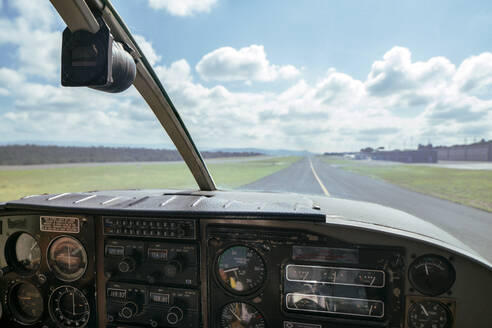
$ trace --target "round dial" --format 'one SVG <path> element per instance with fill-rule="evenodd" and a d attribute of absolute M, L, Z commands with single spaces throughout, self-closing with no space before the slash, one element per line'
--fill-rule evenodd
<path fill-rule="evenodd" d="M 6 257 L 9 264 L 20 274 L 30 275 L 38 269 L 41 262 L 41 250 L 35 238 L 29 234 L 24 232 L 13 234 L 6 244 Z"/>
<path fill-rule="evenodd" d="M 410 328 L 445 328 L 450 327 L 450 323 L 451 319 L 450 313 L 446 306 L 441 303 L 433 301 L 423 301 L 421 302 L 417 302 L 411 305 L 409 309 L 408 316 L 408 324 Z"/>
<path fill-rule="evenodd" d="M 225 305 L 222 309 L 220 319 L 220 326 L 223 328 L 265 328 L 266 326 L 265 320 L 262 314 L 253 306 L 249 304 L 241 302 L 235 302 Z"/>
<path fill-rule="evenodd" d="M 450 262 L 443 257 L 435 255 L 425 255 L 416 259 L 411 265 L 409 269 L 409 279 L 413 287 L 424 295 L 435 296 L 443 293 L 450 289 L 455 280 L 455 271 Z"/>
<path fill-rule="evenodd" d="M 8 301 L 9 307 L 15 319 L 22 324 L 32 324 L 38 321 L 41 317 L 43 313 L 44 305 L 43 297 L 37 288 L 33 285 L 29 283 L 18 283 L 11 288 L 9 292 Z"/>
<path fill-rule="evenodd" d="M 60 280 L 67 281 L 73 281 L 79 279 L 85 272 L 87 265 L 87 254 L 82 244 L 75 238 L 68 236 L 61 236 L 53 241 L 49 248 L 48 255 L 48 263 L 51 269 Z"/>
<path fill-rule="evenodd" d="M 265 265 L 263 260 L 259 253 L 250 247 L 242 246 L 234 246 L 225 250 L 219 257 L 217 261 L 217 275 L 220 282 L 229 290 L 238 294 L 246 294 L 251 292 L 260 287 L 264 282 L 266 274 Z"/>
<path fill-rule="evenodd" d="M 61 286 L 54 290 L 49 299 L 49 311 L 52 318 L 61 328 L 69 328 L 76 327 L 81 328 L 86 326 L 89 320 L 90 312 L 89 304 L 86 297 L 79 289 L 69 286 Z"/>

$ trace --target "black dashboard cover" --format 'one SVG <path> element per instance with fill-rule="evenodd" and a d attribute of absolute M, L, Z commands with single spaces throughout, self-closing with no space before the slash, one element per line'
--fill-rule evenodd
<path fill-rule="evenodd" d="M 52 211 L 94 214 L 99 215 L 121 213 L 140 215 L 165 215 L 178 217 L 192 215 L 197 218 L 211 218 L 289 220 L 305 220 L 311 222 L 325 222 L 326 216 L 310 198 L 299 195 L 295 197 L 291 194 L 278 194 L 218 191 L 214 192 L 195 192 L 159 190 L 127 190 L 123 191 L 113 191 L 77 193 L 48 194 L 28 196 L 14 201 L 10 201 L 0 205 L 5 210 L 48 210 Z"/>

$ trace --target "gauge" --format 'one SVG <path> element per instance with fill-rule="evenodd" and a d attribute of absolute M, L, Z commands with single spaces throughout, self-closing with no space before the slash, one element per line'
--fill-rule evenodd
<path fill-rule="evenodd" d="M 48 263 L 51 269 L 59 279 L 66 281 L 73 281 L 79 279 L 85 272 L 87 265 L 87 254 L 82 244 L 75 238 L 68 236 L 61 236 L 53 241 L 48 250 Z"/>
<path fill-rule="evenodd" d="M 41 250 L 35 238 L 29 234 L 24 232 L 19 232 L 10 237 L 6 244 L 6 257 L 9 264 L 17 273 L 25 275 L 31 274 L 39 268 L 41 261 Z"/>
<path fill-rule="evenodd" d="M 288 307 L 298 309 L 313 311 L 321 311 L 325 310 L 325 307 L 318 303 L 317 299 L 317 295 L 313 297 L 317 300 L 313 300 L 313 299 L 308 297 L 304 297 L 300 298 L 292 304 L 288 304 Z M 288 299 L 292 301 L 292 298 Z"/>
<path fill-rule="evenodd" d="M 265 320 L 262 314 L 253 306 L 249 304 L 241 302 L 235 302 L 225 305 L 222 309 L 220 319 L 220 326 L 223 328 L 265 328 L 266 326 Z"/>
<path fill-rule="evenodd" d="M 288 293 L 286 296 L 286 306 L 288 310 L 317 312 L 324 313 L 329 313 L 345 315 L 380 318 L 384 317 L 384 302 L 379 300 L 361 299 L 310 294 L 292 293 Z"/>
<path fill-rule="evenodd" d="M 450 327 L 451 318 L 450 313 L 447 307 L 440 302 L 432 301 L 423 301 L 412 304 L 408 311 L 408 322 L 409 328 L 445 328 Z"/>
<path fill-rule="evenodd" d="M 16 321 L 26 325 L 35 323 L 40 319 L 43 313 L 44 305 L 43 297 L 37 288 L 33 285 L 29 283 L 17 283 L 10 289 L 8 297 L 8 305 Z"/>
<path fill-rule="evenodd" d="M 76 327 L 81 328 L 86 326 L 89 320 L 90 314 L 90 307 L 86 297 L 79 289 L 69 286 L 61 286 L 54 290 L 49 299 L 49 311 L 52 318 L 61 328 L 69 328 Z"/>
<path fill-rule="evenodd" d="M 385 286 L 385 275 L 384 271 L 376 270 L 370 270 L 350 268 L 344 268 L 320 266 L 298 265 L 289 264 L 286 268 L 286 276 L 288 281 L 300 282 L 343 285 L 362 286 L 381 288 Z"/>
<path fill-rule="evenodd" d="M 264 282 L 266 274 L 265 265 L 263 260 L 259 253 L 250 247 L 242 246 L 234 246 L 225 250 L 219 257 L 217 261 L 217 274 L 220 282 L 229 290 L 238 294 L 246 294 L 251 292 L 260 287 Z"/>
<path fill-rule="evenodd" d="M 422 294 L 430 296 L 435 296 L 443 293 L 450 289 L 455 280 L 455 271 L 450 262 L 443 257 L 435 255 L 425 255 L 416 259 L 411 265 L 409 269 L 409 279 L 413 287 Z"/>

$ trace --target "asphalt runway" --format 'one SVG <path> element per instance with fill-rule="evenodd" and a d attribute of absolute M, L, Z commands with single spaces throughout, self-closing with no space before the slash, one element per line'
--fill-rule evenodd
<path fill-rule="evenodd" d="M 307 194 L 325 195 L 322 185 L 324 185 L 330 197 L 342 198 L 376 203 L 404 211 L 433 223 L 458 238 L 492 262 L 492 213 L 487 212 L 404 189 L 389 183 L 373 178 L 352 173 L 330 165 L 315 157 L 310 159 L 306 157 L 287 168 L 242 187 L 239 189 L 302 193 Z M 317 180 L 321 180 L 321 185 Z"/>

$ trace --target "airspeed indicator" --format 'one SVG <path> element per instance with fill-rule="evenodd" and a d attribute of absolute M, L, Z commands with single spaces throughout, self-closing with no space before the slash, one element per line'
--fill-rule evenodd
<path fill-rule="evenodd" d="M 263 283 L 265 279 L 266 273 L 264 261 L 259 253 L 251 247 L 243 246 L 233 246 L 226 249 L 218 258 L 216 271 L 218 279 L 225 288 L 230 291 L 237 294 L 246 294 L 252 292 L 260 287 Z"/>

